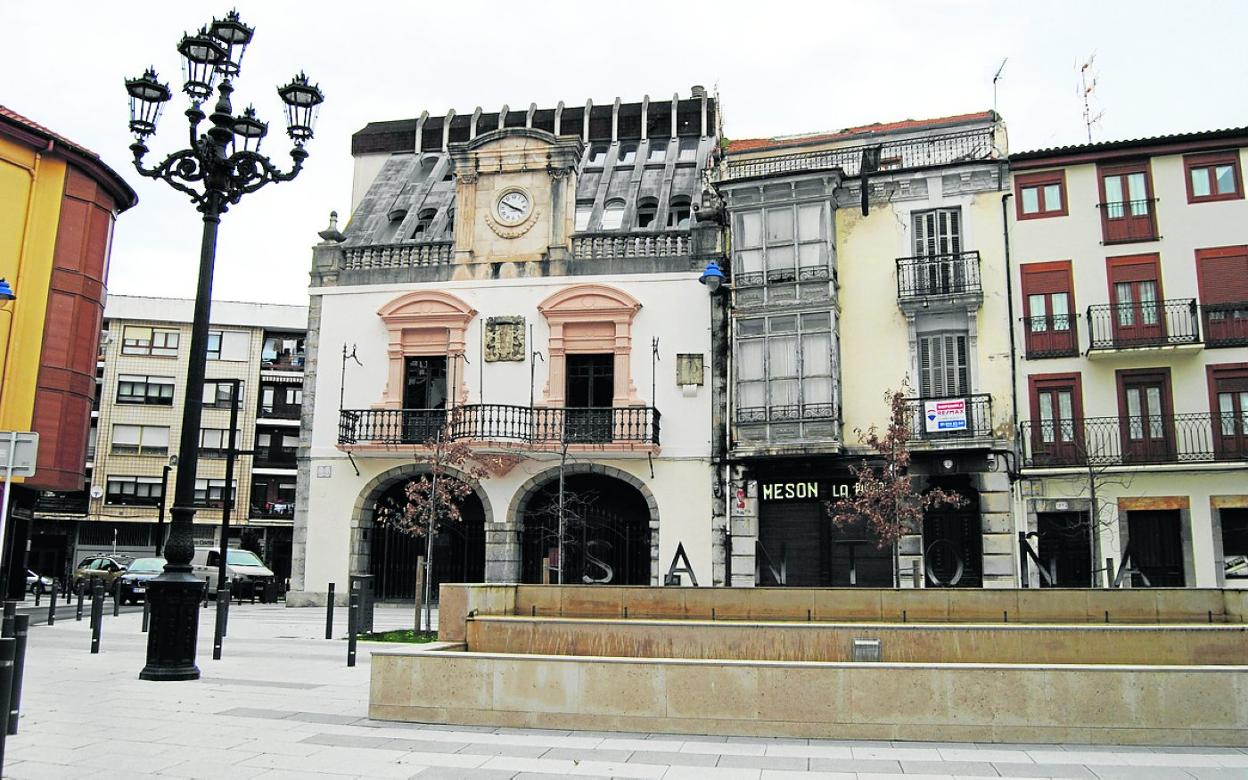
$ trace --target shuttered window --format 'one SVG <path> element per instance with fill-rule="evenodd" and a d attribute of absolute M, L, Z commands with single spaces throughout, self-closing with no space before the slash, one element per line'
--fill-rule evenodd
<path fill-rule="evenodd" d="M 930 256 L 961 253 L 961 231 L 960 208 L 951 208 L 920 212 L 913 214 L 914 232 L 914 255 L 919 256 Z"/>
<path fill-rule="evenodd" d="M 1248 246 L 1233 246 L 1196 250 L 1197 273 L 1200 296 L 1202 324 L 1206 347 L 1248 346 Z"/>
<path fill-rule="evenodd" d="M 963 333 L 940 333 L 920 336 L 918 340 L 920 385 L 920 395 L 925 398 L 965 395 L 969 392 L 969 373 L 967 351 L 967 336 Z"/>

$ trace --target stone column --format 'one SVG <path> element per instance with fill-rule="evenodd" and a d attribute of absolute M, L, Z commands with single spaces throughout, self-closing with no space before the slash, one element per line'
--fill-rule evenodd
<path fill-rule="evenodd" d="M 518 583 L 521 579 L 521 561 L 520 530 L 517 524 L 506 522 L 501 523 L 491 522 L 486 524 L 485 581 L 491 583 Z"/>

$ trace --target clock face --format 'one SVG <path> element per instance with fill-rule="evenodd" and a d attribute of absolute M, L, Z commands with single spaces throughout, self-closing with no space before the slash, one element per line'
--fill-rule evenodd
<path fill-rule="evenodd" d="M 516 224 L 527 218 L 531 210 L 531 203 L 529 197 L 524 192 L 517 190 L 511 190 L 502 195 L 497 202 L 496 211 L 499 220 L 508 224 Z"/>

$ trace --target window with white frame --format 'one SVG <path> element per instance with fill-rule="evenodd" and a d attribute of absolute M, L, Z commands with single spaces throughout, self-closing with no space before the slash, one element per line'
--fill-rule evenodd
<path fill-rule="evenodd" d="M 831 313 L 826 311 L 743 319 L 737 321 L 737 421 L 742 422 L 777 421 L 834 417 Z"/>
<path fill-rule="evenodd" d="M 179 331 L 140 326 L 126 325 L 123 330 L 122 354 L 129 355 L 142 355 L 162 357 L 176 357 L 179 343 Z"/>
<path fill-rule="evenodd" d="M 202 401 L 205 406 L 229 409 L 233 391 L 232 382 L 222 381 L 206 380 L 203 387 Z M 245 395 L 243 387 L 245 383 L 239 382 L 239 402 L 241 407 Z"/>
<path fill-rule="evenodd" d="M 170 377 L 159 377 L 140 375 L 131 375 L 121 374 L 118 379 L 117 402 L 129 404 L 172 405 L 174 389 L 174 379 Z"/>
<path fill-rule="evenodd" d="M 920 386 L 920 395 L 925 398 L 935 398 L 964 395 L 970 392 L 970 379 L 967 334 L 957 332 L 941 332 L 919 335 L 917 340 Z"/>
<path fill-rule="evenodd" d="M 196 479 L 194 493 L 194 504 L 200 506 L 221 507 L 224 503 L 226 484 L 225 479 Z M 236 499 L 237 480 L 232 480 L 230 488 L 231 503 Z"/>
<path fill-rule="evenodd" d="M 209 457 L 224 457 L 228 454 L 229 444 L 229 430 L 216 428 L 200 428 L 200 454 Z M 242 448 L 242 430 L 235 430 L 235 448 Z"/>
<path fill-rule="evenodd" d="M 246 332 L 236 331 L 210 331 L 208 335 L 207 356 L 208 360 L 225 361 L 245 361 L 249 359 L 250 345 L 250 337 Z"/>
<path fill-rule="evenodd" d="M 614 230 L 618 229 L 622 226 L 625 207 L 625 201 L 618 199 L 613 199 L 606 202 L 603 212 L 601 222 L 602 229 L 607 230 Z"/>
<path fill-rule="evenodd" d="M 795 281 L 824 280 L 828 278 L 828 259 L 825 208 L 822 202 L 774 206 L 738 213 L 734 233 L 736 265 L 734 281 L 738 286 L 791 283 Z"/>
<path fill-rule="evenodd" d="M 155 505 L 159 504 L 163 494 L 161 477 L 127 476 L 108 475 L 106 482 L 105 503 L 113 505 Z"/>
<path fill-rule="evenodd" d="M 170 428 L 166 426 L 154 426 L 115 424 L 113 430 L 111 453 L 120 455 L 163 456 L 168 454 Z"/>
<path fill-rule="evenodd" d="M 580 232 L 588 230 L 589 225 L 593 210 L 594 202 L 578 202 L 575 207 L 574 230 Z"/>

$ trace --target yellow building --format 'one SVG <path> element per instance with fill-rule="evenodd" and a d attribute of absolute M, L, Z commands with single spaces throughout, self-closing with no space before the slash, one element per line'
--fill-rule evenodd
<path fill-rule="evenodd" d="M 27 524 L 36 490 L 79 490 L 83 484 L 97 353 L 113 224 L 117 214 L 137 204 L 135 192 L 93 152 L 0 105 L 0 276 L 10 284 L 17 298 L 0 310 L 0 430 L 36 431 L 41 435 L 36 474 L 14 489 L 5 550 L 23 549 Z M 25 578 L 22 565 L 8 567 L 19 594 Z"/>

